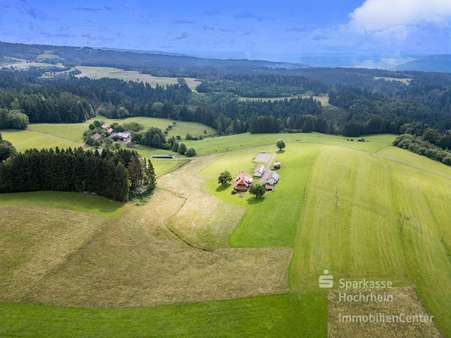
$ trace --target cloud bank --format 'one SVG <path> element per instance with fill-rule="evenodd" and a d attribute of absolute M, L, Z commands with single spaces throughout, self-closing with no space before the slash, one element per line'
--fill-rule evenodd
<path fill-rule="evenodd" d="M 366 0 L 363 5 L 354 10 L 350 15 L 350 24 L 355 28 L 371 33 L 384 32 L 384 31 L 391 32 L 397 30 L 406 34 L 410 27 L 415 26 L 428 24 L 439 25 L 447 25 L 451 16 L 451 0 Z"/>

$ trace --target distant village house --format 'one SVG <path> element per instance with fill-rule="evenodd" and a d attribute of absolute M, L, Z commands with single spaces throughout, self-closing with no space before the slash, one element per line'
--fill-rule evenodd
<path fill-rule="evenodd" d="M 131 142 L 131 133 L 129 132 L 116 132 L 118 133 L 113 133 L 111 134 L 111 138 L 116 141 L 118 140 L 124 142 L 124 143 L 128 143 Z"/>

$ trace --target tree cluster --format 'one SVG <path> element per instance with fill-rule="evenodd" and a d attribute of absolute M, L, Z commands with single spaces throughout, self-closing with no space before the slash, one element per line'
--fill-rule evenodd
<path fill-rule="evenodd" d="M 56 148 L 40 150 L 33 149 L 14 155 L 0 165 L 0 192 L 18 192 L 52 190 L 57 191 L 91 192 L 118 201 L 127 201 L 129 197 L 129 192 L 140 189 L 150 191 L 155 188 L 155 174 L 151 162 L 141 159 L 137 153 L 127 150 L 121 150 L 117 152 L 112 152 L 107 150 L 100 152 L 83 150 L 82 148 L 61 150 Z"/>
<path fill-rule="evenodd" d="M 420 155 L 426 156 L 432 159 L 443 163 L 447 165 L 451 166 L 451 152 L 440 148 L 425 140 L 420 136 L 416 136 L 408 134 L 404 134 L 397 137 L 393 144 L 398 147 L 411 151 Z"/>
<path fill-rule="evenodd" d="M 27 128 L 29 123 L 28 116 L 24 114 L 19 110 L 11 110 L 0 108 L 0 129 L 14 129 L 23 130 Z"/>
<path fill-rule="evenodd" d="M 235 74 L 229 75 L 222 78 L 210 79 L 201 83 L 197 89 L 200 92 L 208 93 L 215 92 L 230 93 L 241 97 L 264 98 L 285 97 L 303 94 L 307 92 L 317 93 L 318 94 L 326 91 L 327 87 L 318 81 L 309 79 L 305 77 L 301 76 L 281 74 Z"/>
<path fill-rule="evenodd" d="M 180 137 L 171 137 L 167 140 L 164 133 L 160 128 L 152 127 L 142 134 L 138 134 L 134 139 L 136 142 L 153 148 L 170 150 L 189 157 L 193 157 L 197 155 L 197 154 L 194 148 L 188 148 L 184 143 L 180 142 Z"/>

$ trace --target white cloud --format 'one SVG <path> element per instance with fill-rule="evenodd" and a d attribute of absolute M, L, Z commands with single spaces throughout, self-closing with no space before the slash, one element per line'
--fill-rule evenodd
<path fill-rule="evenodd" d="M 350 26 L 369 33 L 380 33 L 397 34 L 405 37 L 411 26 L 427 24 L 446 24 L 451 17 L 451 0 L 366 0 L 361 6 L 353 11 L 350 15 Z"/>

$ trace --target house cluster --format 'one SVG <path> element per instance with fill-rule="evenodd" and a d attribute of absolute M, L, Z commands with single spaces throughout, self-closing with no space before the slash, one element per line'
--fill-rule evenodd
<path fill-rule="evenodd" d="M 272 170 L 268 168 L 266 168 L 262 165 L 260 165 L 255 169 L 254 176 L 260 179 L 261 185 L 262 183 L 267 191 L 272 191 L 274 190 L 274 186 L 278 183 L 279 179 L 279 174 Z"/>
<path fill-rule="evenodd" d="M 115 141 L 121 141 L 125 143 L 127 143 L 131 142 L 132 137 L 130 132 L 114 132 L 109 136 Z"/>
<path fill-rule="evenodd" d="M 275 186 L 278 182 L 280 178 L 279 173 L 273 171 L 280 168 L 280 162 L 274 162 L 273 169 L 266 168 L 264 165 L 260 164 L 255 167 L 254 173 L 252 177 L 243 171 L 234 179 L 233 183 L 233 187 L 236 192 L 245 192 L 248 190 L 254 179 L 258 180 L 264 186 L 267 191 L 274 191 Z"/>
<path fill-rule="evenodd" d="M 123 142 L 127 144 L 131 142 L 132 138 L 132 137 L 131 133 L 127 131 L 121 132 L 114 132 L 112 127 L 105 123 L 101 126 L 101 131 L 98 131 L 91 136 L 92 140 L 98 141 L 102 139 L 104 137 L 108 137 L 115 141 L 119 141 Z"/>

